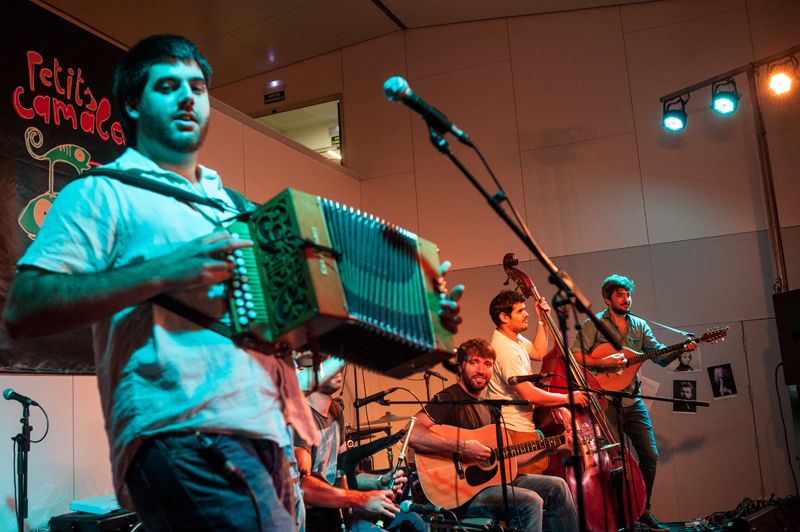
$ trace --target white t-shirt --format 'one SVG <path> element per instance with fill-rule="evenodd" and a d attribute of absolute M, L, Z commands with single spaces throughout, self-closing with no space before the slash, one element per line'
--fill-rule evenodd
<path fill-rule="evenodd" d="M 155 304 L 145 302 L 117 312 L 93 325 L 95 363 L 111 452 L 115 488 L 121 503 L 129 502 L 123 489 L 126 470 L 143 437 L 166 432 L 203 430 L 272 440 L 282 446 L 292 445 L 286 426 L 288 418 L 303 437 L 315 441 L 316 431 L 291 361 L 240 349 L 231 340 L 191 322 Z M 66 274 L 105 272 L 165 255 L 185 243 L 214 231 L 231 216 L 210 207 L 191 205 L 142 188 L 126 185 L 113 178 L 91 176 L 74 180 L 59 193 L 39 233 L 18 264 Z M 223 201 L 234 209 L 217 173 L 203 166 L 197 187 L 176 174 L 164 170 L 135 150 L 129 149 L 108 168 L 142 170 L 155 180 Z M 229 313 L 223 284 L 172 294 L 184 303 L 208 315 L 224 321 Z"/>
<path fill-rule="evenodd" d="M 493 374 L 488 387 L 488 398 L 514 400 L 523 398 L 506 382 L 510 376 L 528 375 L 533 373 L 529 352 L 533 348 L 532 343 L 520 334 L 515 342 L 496 330 L 492 334 L 491 344 L 496 353 L 496 360 L 494 365 Z M 506 426 L 510 430 L 522 432 L 532 432 L 536 428 L 532 420 L 533 408 L 529 406 L 508 405 L 502 407 L 502 413 Z"/>

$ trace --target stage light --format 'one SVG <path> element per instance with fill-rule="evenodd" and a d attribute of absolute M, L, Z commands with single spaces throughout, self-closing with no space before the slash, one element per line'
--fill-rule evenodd
<path fill-rule="evenodd" d="M 685 110 L 685 106 L 689 99 L 689 95 L 684 96 L 680 96 L 666 102 L 664 102 L 662 124 L 664 128 L 672 132 L 676 132 L 684 129 L 687 121 L 687 115 Z"/>
<path fill-rule="evenodd" d="M 734 78 L 727 79 L 716 82 L 712 85 L 712 102 L 711 106 L 713 110 L 720 114 L 726 115 L 735 112 L 737 108 L 741 94 L 737 91 L 737 87 Z"/>
<path fill-rule="evenodd" d="M 798 64 L 798 60 L 792 56 L 778 63 L 769 66 L 769 88 L 777 95 L 788 93 L 791 88 L 793 81 L 795 77 Z"/>

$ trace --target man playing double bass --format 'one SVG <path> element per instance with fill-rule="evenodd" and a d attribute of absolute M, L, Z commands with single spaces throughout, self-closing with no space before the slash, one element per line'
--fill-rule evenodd
<path fill-rule="evenodd" d="M 497 356 L 492 377 L 488 387 L 488 399 L 521 399 L 529 401 L 535 406 L 552 407 L 568 405 L 568 394 L 549 392 L 536 387 L 531 382 L 509 383 L 509 377 L 533 374 L 534 370 L 531 361 L 543 359 L 546 354 L 548 341 L 542 313 L 549 311 L 549 307 L 543 298 L 536 303 L 535 308 L 539 323 L 533 343 L 522 335 L 528 328 L 528 312 L 524 296 L 516 291 L 504 290 L 494 297 L 490 304 L 490 316 L 496 327 L 490 342 Z M 528 439 L 530 434 L 536 432 L 536 427 L 533 421 L 533 406 L 521 406 L 511 405 L 502 407 L 502 415 L 512 441 L 519 442 Z M 574 394 L 576 404 L 587 407 L 588 399 L 582 391 Z M 520 468 L 520 472 L 536 473 L 541 472 L 535 462 Z"/>
<path fill-rule="evenodd" d="M 626 277 L 614 274 L 605 279 L 602 285 L 602 296 L 608 308 L 596 315 L 616 333 L 623 346 L 638 352 L 648 352 L 665 347 L 655 337 L 649 325 L 643 320 L 630 314 L 634 282 Z M 658 459 L 658 450 L 650 416 L 641 398 L 622 399 L 622 416 L 624 431 L 635 448 L 646 489 L 646 501 L 644 513 L 639 517 L 639 523 L 653 531 L 669 531 L 668 527 L 664 525 L 650 512 L 652 488 L 654 483 Z M 583 353 L 591 353 L 600 345 L 608 342 L 591 321 L 587 320 L 572 345 L 571 351 L 578 362 L 590 368 L 622 368 L 626 366 L 625 354 L 618 353 L 602 358 L 593 358 Z M 610 425 L 619 437 L 618 412 L 614 402 L 610 401 L 606 413 Z M 652 358 L 658 365 L 665 366 L 677 358 L 681 352 L 677 352 Z M 637 373 L 623 392 L 638 394 L 640 383 Z M 691 341 L 684 350 L 693 350 L 697 345 Z"/>

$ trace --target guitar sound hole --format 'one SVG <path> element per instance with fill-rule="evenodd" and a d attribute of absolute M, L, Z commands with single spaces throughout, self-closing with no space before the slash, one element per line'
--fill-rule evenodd
<path fill-rule="evenodd" d="M 465 478 L 469 486 L 481 485 L 491 480 L 496 474 L 498 470 L 496 466 L 488 469 L 484 469 L 476 465 L 468 466 L 465 471 Z"/>

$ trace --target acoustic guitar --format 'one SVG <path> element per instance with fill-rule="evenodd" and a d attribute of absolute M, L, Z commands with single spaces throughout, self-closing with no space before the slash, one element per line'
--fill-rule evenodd
<path fill-rule="evenodd" d="M 624 368 L 592 368 L 602 389 L 613 391 L 621 391 L 631 383 L 643 362 L 656 357 L 677 351 L 683 351 L 689 342 L 706 343 L 715 343 L 724 339 L 727 334 L 729 327 L 706 332 L 702 337 L 687 339 L 679 343 L 643 354 L 623 346 L 622 352 L 625 356 L 627 364 Z M 618 352 L 611 343 L 603 343 L 594 348 L 588 357 L 595 359 L 601 359 Z"/>
<path fill-rule="evenodd" d="M 496 426 L 490 425 L 474 430 L 469 430 L 447 425 L 434 425 L 429 429 L 444 438 L 460 440 L 477 440 L 492 449 L 492 455 L 485 462 L 463 463 L 457 453 L 451 456 L 428 454 L 416 450 L 416 467 L 421 486 L 428 500 L 434 505 L 451 509 L 461 506 L 487 487 L 501 484 L 501 477 L 497 447 Z M 517 476 L 517 457 L 524 454 L 551 451 L 565 444 L 566 438 L 564 434 L 545 438 L 538 431 L 531 434 L 531 440 L 520 443 L 510 443 L 509 435 L 505 432 L 503 446 L 506 478 L 509 483 Z M 546 468 L 547 455 L 536 460 L 545 462 L 541 469 Z"/>

